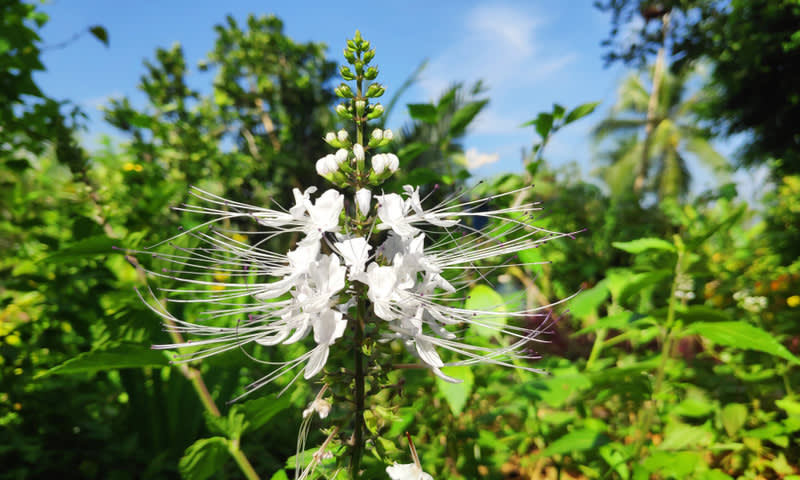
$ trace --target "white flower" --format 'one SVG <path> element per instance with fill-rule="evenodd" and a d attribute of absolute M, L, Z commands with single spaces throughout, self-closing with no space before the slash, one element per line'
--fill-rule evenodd
<path fill-rule="evenodd" d="M 393 138 L 393 134 L 391 130 L 389 129 L 387 129 L 383 131 L 383 139 L 386 140 L 392 140 Z"/>
<path fill-rule="evenodd" d="M 383 132 L 381 129 L 377 128 L 372 131 L 371 136 L 374 139 L 378 141 L 382 140 L 384 137 Z"/>
<path fill-rule="evenodd" d="M 343 258 L 344 262 L 350 269 L 350 278 L 356 278 L 362 272 L 364 272 L 366 262 L 368 261 L 372 247 L 370 246 L 365 238 L 357 237 L 334 243 L 333 244 L 338 254 Z"/>
<path fill-rule="evenodd" d="M 391 466 L 386 467 L 386 471 L 392 480 L 433 480 L 433 478 L 430 474 L 423 472 L 419 466 L 413 463 L 409 464 L 397 464 L 396 462 Z"/>
<path fill-rule="evenodd" d="M 320 316 L 314 324 L 314 339 L 318 345 L 312 351 L 304 372 L 304 379 L 310 379 L 321 371 L 327 360 L 329 353 L 329 348 L 335 341 L 343 335 L 347 322 L 340 311 L 327 310 Z"/>
<path fill-rule="evenodd" d="M 394 153 L 381 153 L 373 155 L 371 161 L 373 170 L 376 174 L 381 175 L 387 170 L 393 174 L 399 167 L 399 159 Z"/>
<path fill-rule="evenodd" d="M 332 173 L 336 172 L 338 169 L 339 164 L 338 164 L 335 155 L 329 154 L 324 157 L 320 158 L 316 163 L 316 169 L 317 173 L 321 176 L 325 176 Z"/>
<path fill-rule="evenodd" d="M 305 207 L 309 214 L 311 221 L 310 230 L 305 232 L 308 234 L 326 232 L 335 232 L 339 230 L 339 217 L 342 211 L 344 204 L 344 198 L 337 190 L 329 189 L 324 193 L 313 203 L 308 199 L 305 200 Z"/>
<path fill-rule="evenodd" d="M 359 211 L 362 215 L 368 215 L 370 211 L 371 197 L 372 195 L 370 190 L 365 188 L 360 188 L 355 194 L 355 200 L 358 207 Z"/>
<path fill-rule="evenodd" d="M 454 383 L 460 380 L 445 375 L 446 367 L 487 363 L 538 372 L 517 360 L 534 358 L 527 351 L 549 327 L 552 304 L 518 309 L 504 305 L 477 311 L 463 308 L 467 290 L 498 265 L 497 258 L 506 258 L 555 238 L 571 235 L 534 228 L 529 219 L 536 204 L 510 201 L 527 188 L 483 199 L 461 201 L 458 196 L 447 197 L 440 203 L 428 207 L 419 187 L 405 186 L 403 193 L 376 194 L 376 207 L 373 215 L 371 190 L 364 188 L 356 191 L 352 205 L 345 210 L 344 195 L 332 188 L 317 196 L 317 188 L 293 189 L 294 205 L 284 212 L 231 201 L 197 189 L 191 192 L 207 206 L 183 205 L 177 209 L 212 218 L 161 243 L 172 243 L 173 238 L 188 235 L 201 244 L 191 248 L 175 246 L 177 253 L 156 254 L 176 267 L 151 274 L 182 282 L 185 287 L 163 290 L 175 302 L 204 305 L 203 320 L 195 323 L 173 317 L 152 293 L 147 306 L 167 320 L 169 330 L 192 337 L 192 350 L 175 356 L 177 362 L 193 361 L 253 343 L 268 346 L 309 343 L 313 331 L 314 345 L 247 387 L 249 392 L 297 369 L 307 379 L 319 374 L 355 311 L 368 312 L 363 320 L 378 324 L 380 341 L 399 341 L 437 376 Z M 473 326 L 511 340 L 474 346 L 462 336 Z M 289 252 L 279 254 L 263 248 L 264 240 L 288 234 L 298 242 Z M 227 226 L 250 220 L 259 228 L 254 246 L 235 237 L 245 230 L 226 231 Z M 746 309 L 764 309 L 765 299 L 748 297 Z M 355 292 L 365 288 L 368 303 L 362 304 Z M 161 349 L 182 348 L 183 343 L 153 347 Z M 499 265 L 526 265 L 516 260 L 507 260 Z M 384 168 L 392 168 L 390 154 L 382 154 L 387 163 Z M 350 153 L 342 148 L 334 157 L 345 157 Z M 512 206 L 492 207 L 494 201 Z M 529 327 L 538 318 L 539 327 Z M 150 250 L 137 253 L 154 255 Z"/>
<path fill-rule="evenodd" d="M 346 142 L 348 139 L 349 135 L 347 131 L 343 129 L 337 132 L 337 136 L 339 141 L 342 142 Z"/>
<path fill-rule="evenodd" d="M 348 156 L 348 151 L 345 149 L 341 148 L 336 151 L 334 157 L 336 161 L 337 167 L 339 166 L 347 160 Z"/>
<path fill-rule="evenodd" d="M 365 157 L 363 145 L 357 143 L 353 145 L 353 152 L 355 159 L 359 162 L 363 161 Z"/>

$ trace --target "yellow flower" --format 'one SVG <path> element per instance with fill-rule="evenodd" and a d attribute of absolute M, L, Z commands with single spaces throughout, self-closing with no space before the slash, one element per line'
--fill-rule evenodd
<path fill-rule="evenodd" d="M 123 170 L 126 171 L 131 171 L 135 169 L 135 164 L 134 164 L 131 162 L 126 162 L 123 166 Z"/>
<path fill-rule="evenodd" d="M 800 306 L 800 295 L 793 295 L 788 298 L 786 302 L 788 306 L 794 308 Z"/>

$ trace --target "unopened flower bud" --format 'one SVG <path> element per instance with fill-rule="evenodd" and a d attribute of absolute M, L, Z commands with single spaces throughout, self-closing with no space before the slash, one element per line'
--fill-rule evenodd
<path fill-rule="evenodd" d="M 385 87 L 377 83 L 374 83 L 369 86 L 365 95 L 370 98 L 374 98 L 382 96 L 385 91 Z"/>
<path fill-rule="evenodd" d="M 347 61 L 352 64 L 356 62 L 356 57 L 354 53 L 349 49 L 345 48 L 347 49 L 344 49 L 344 56 Z"/>
<path fill-rule="evenodd" d="M 342 98 L 351 98 L 354 96 L 352 90 L 350 86 L 344 83 L 334 89 L 334 93 L 338 96 Z"/>
<path fill-rule="evenodd" d="M 337 132 L 337 134 L 338 140 L 343 143 L 347 141 L 349 136 L 349 135 L 347 131 L 343 129 L 342 129 Z"/>
<path fill-rule="evenodd" d="M 387 164 L 386 168 L 393 173 L 397 171 L 399 167 L 399 159 L 396 155 L 392 153 L 387 153 L 389 154 L 385 154 L 387 158 Z"/>
<path fill-rule="evenodd" d="M 384 110 L 383 106 L 380 104 L 375 104 L 372 108 L 370 113 L 367 115 L 367 119 L 375 119 L 379 117 L 383 114 Z"/>
<path fill-rule="evenodd" d="M 367 189 L 363 188 L 358 190 L 355 194 L 355 198 L 358 209 L 361 214 L 365 216 L 369 214 L 370 209 L 371 195 L 371 191 Z"/>
<path fill-rule="evenodd" d="M 377 175 L 381 175 L 386 169 L 388 161 L 386 154 L 377 154 L 372 156 L 371 161 L 373 170 Z"/>
<path fill-rule="evenodd" d="M 363 162 L 365 157 L 364 154 L 364 150 L 362 145 L 357 143 L 353 146 L 353 153 L 355 157 L 358 162 Z"/>
<path fill-rule="evenodd" d="M 377 128 L 375 129 L 374 129 L 371 135 L 369 142 L 369 146 L 372 147 L 376 147 L 380 145 L 383 139 L 383 132 L 381 129 Z"/>
<path fill-rule="evenodd" d="M 335 154 L 335 158 L 337 165 L 341 165 L 342 163 L 346 162 L 348 155 L 348 151 L 342 148 L 339 148 Z"/>
<path fill-rule="evenodd" d="M 335 110 L 337 114 L 341 117 L 346 119 L 350 119 L 351 115 L 347 110 L 346 106 L 342 104 L 336 106 Z"/>
<path fill-rule="evenodd" d="M 344 65 L 340 67 L 340 75 L 346 80 L 351 81 L 355 79 L 356 77 L 349 68 L 348 66 Z"/>
<path fill-rule="evenodd" d="M 371 66 L 367 68 L 367 69 L 364 73 L 364 78 L 368 80 L 373 80 L 377 77 L 378 73 L 378 69 L 375 67 Z"/>
<path fill-rule="evenodd" d="M 367 64 L 374 58 L 375 54 L 375 50 L 371 48 L 371 50 L 366 51 L 363 56 L 363 60 L 365 64 Z M 365 42 L 364 48 L 368 49 L 369 47 L 368 42 Z"/>
<path fill-rule="evenodd" d="M 329 154 L 319 159 L 316 163 L 316 170 L 319 175 L 323 177 L 335 172 L 338 170 L 338 164 L 333 154 Z"/>
<path fill-rule="evenodd" d="M 339 142 L 334 132 L 327 132 L 325 136 L 324 141 L 328 144 L 335 147 L 339 145 Z"/>
<path fill-rule="evenodd" d="M 363 115 L 366 106 L 366 102 L 362 100 L 359 100 L 355 102 L 356 111 L 358 115 Z"/>
<path fill-rule="evenodd" d="M 387 129 L 383 131 L 383 139 L 386 140 L 392 140 L 393 138 L 393 134 L 391 130 L 389 129 Z"/>

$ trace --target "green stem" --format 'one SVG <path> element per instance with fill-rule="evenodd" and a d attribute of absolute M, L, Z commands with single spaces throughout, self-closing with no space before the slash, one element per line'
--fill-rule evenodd
<path fill-rule="evenodd" d="M 643 450 L 646 437 L 652 426 L 656 411 L 657 405 L 657 399 L 663 387 L 667 365 L 672 355 L 673 344 L 676 330 L 678 329 L 675 321 L 676 299 L 675 293 L 677 289 L 678 276 L 682 275 L 683 263 L 683 250 L 679 248 L 678 257 L 676 262 L 674 279 L 671 288 L 665 330 L 665 334 L 660 355 L 660 362 L 656 374 L 651 401 L 644 413 L 638 430 L 638 437 L 633 450 L 636 459 L 640 458 Z"/>
<path fill-rule="evenodd" d="M 362 349 L 364 337 L 364 322 L 366 310 L 366 306 L 364 296 L 359 293 L 358 310 L 358 314 L 355 320 L 355 330 L 353 354 L 355 366 L 354 381 L 355 385 L 354 392 L 354 399 L 355 403 L 352 459 L 350 465 L 351 475 L 353 479 L 360 479 L 360 464 L 363 453 L 364 440 L 363 436 L 364 422 L 365 394 L 365 381 Z"/>
<path fill-rule="evenodd" d="M 605 345 L 604 344 L 605 339 L 608 332 L 606 328 L 602 328 L 597 331 L 595 339 L 593 343 L 591 351 L 585 367 L 586 371 L 590 371 L 594 363 L 597 359 L 599 357 L 600 353 Z M 593 315 L 595 321 L 597 321 L 596 315 Z"/>
<path fill-rule="evenodd" d="M 207 412 L 214 417 L 221 417 L 221 413 L 214 401 L 205 383 L 199 370 L 181 363 L 180 368 L 182 375 L 190 381 L 196 393 Z M 260 478 L 245 455 L 239 448 L 239 441 L 238 439 L 229 441 L 229 451 L 233 457 L 237 464 L 248 480 L 258 480 Z M 179 332 L 173 331 L 171 327 L 169 330 L 173 343 L 180 344 L 185 343 Z M 166 323 L 172 327 L 176 326 L 171 320 L 166 319 Z"/>
<path fill-rule="evenodd" d="M 259 480 L 260 478 L 243 452 L 239 448 L 239 441 L 237 439 L 229 441 L 229 451 L 245 476 L 249 480 Z"/>

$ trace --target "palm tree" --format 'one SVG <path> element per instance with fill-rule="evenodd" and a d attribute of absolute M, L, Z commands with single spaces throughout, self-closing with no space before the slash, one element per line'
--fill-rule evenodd
<path fill-rule="evenodd" d="M 654 193 L 659 200 L 684 196 L 688 192 L 691 180 L 688 158 L 692 157 L 716 173 L 726 172 L 728 163 L 709 143 L 710 131 L 698 125 L 696 114 L 706 95 L 702 88 L 687 98 L 687 86 L 694 72 L 684 71 L 676 74 L 661 71 L 658 91 L 648 92 L 641 74 L 633 74 L 624 80 L 619 90 L 618 99 L 609 116 L 594 129 L 595 140 L 599 142 L 609 139 L 617 140 L 615 146 L 604 155 L 610 164 L 603 168 L 601 174 L 613 192 L 631 191 L 639 197 L 646 193 Z"/>

